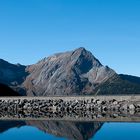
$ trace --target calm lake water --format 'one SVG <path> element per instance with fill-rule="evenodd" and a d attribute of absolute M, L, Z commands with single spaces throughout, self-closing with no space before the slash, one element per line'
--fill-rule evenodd
<path fill-rule="evenodd" d="M 9 140 L 13 139 L 14 140 L 30 140 L 28 139 L 37 140 L 65 140 L 69 139 L 80 140 L 126 140 L 124 139 L 131 140 L 139 140 L 140 138 L 140 123 L 110 123 L 90 122 L 78 122 L 48 121 L 0 121 L 0 140 Z"/>

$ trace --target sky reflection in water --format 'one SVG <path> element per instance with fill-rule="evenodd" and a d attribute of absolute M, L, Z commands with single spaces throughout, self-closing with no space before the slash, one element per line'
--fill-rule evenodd
<path fill-rule="evenodd" d="M 12 138 L 14 140 L 26 140 L 30 139 L 35 140 L 40 140 L 38 139 L 43 140 L 48 140 L 46 139 L 51 140 L 64 140 L 63 138 L 59 138 L 44 132 L 43 132 L 40 130 L 34 127 L 26 126 L 24 126 L 20 128 L 13 128 L 5 132 L 0 134 L 0 140 L 8 140 Z"/>
<path fill-rule="evenodd" d="M 126 140 L 124 139 L 129 140 L 139 140 L 140 138 L 140 123 L 105 123 L 102 127 L 96 134 L 92 140 Z"/>

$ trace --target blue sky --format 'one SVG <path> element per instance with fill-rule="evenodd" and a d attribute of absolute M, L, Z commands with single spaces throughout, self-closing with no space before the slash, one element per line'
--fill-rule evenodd
<path fill-rule="evenodd" d="M 30 64 L 35 63 L 42 58 L 50 55 L 57 52 L 62 52 L 68 50 L 72 50 L 79 47 L 84 47 L 89 50 L 105 65 L 107 65 L 114 69 L 119 73 L 125 73 L 140 76 L 140 7 L 140 0 L 0 0 L 0 58 L 4 59 L 13 63 Z"/>

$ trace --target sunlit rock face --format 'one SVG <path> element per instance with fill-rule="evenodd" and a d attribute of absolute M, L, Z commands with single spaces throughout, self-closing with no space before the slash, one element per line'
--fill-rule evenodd
<path fill-rule="evenodd" d="M 94 93 L 94 89 L 100 84 L 106 81 L 111 77 L 116 74 L 113 70 L 106 66 L 104 66 L 88 51 L 83 48 L 79 48 L 74 51 L 63 53 L 56 54 L 50 57 L 46 58 L 45 58 L 37 63 L 37 64 L 29 66 L 26 70 L 31 74 L 28 76 L 23 84 L 27 91 L 27 95 L 39 95 L 43 96 L 52 95 L 77 95 L 77 92 L 78 93 L 82 95 Z"/>

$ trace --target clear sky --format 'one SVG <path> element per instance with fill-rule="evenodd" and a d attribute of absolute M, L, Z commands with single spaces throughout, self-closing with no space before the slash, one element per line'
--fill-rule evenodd
<path fill-rule="evenodd" d="M 42 58 L 46 57 L 54 53 L 61 52 L 68 50 L 72 50 L 79 47 L 84 47 L 89 50 L 100 60 L 102 64 L 107 65 L 114 69 L 119 73 L 125 73 L 140 76 L 140 0 L 0 0 L 0 58 L 7 60 L 12 63 L 30 64 L 35 63 Z"/>

